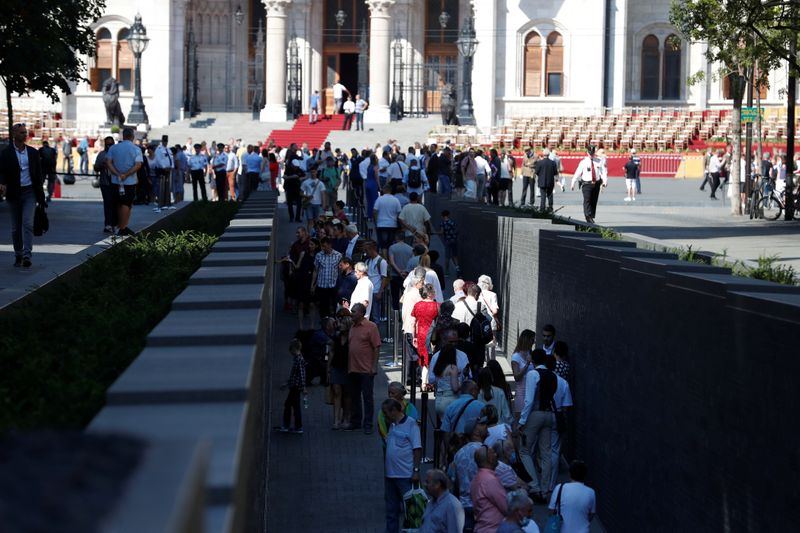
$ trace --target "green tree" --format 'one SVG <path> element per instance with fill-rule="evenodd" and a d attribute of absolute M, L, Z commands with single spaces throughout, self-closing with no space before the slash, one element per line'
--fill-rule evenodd
<path fill-rule="evenodd" d="M 766 77 L 770 71 L 780 66 L 781 57 L 772 50 L 764 38 L 759 38 L 753 27 L 757 25 L 764 36 L 777 41 L 776 30 L 763 24 L 771 9 L 777 9 L 760 0 L 672 0 L 670 19 L 673 25 L 686 37 L 694 42 L 703 42 L 708 45 L 705 53 L 707 60 L 717 66 L 716 76 L 729 76 L 731 92 L 733 99 L 732 126 L 732 157 L 729 182 L 732 198 L 732 214 L 742 214 L 742 208 L 739 192 L 739 181 L 742 134 L 741 121 L 741 111 L 746 85 L 753 72 L 757 72 L 755 84 L 766 83 Z M 689 77 L 689 84 L 697 83 L 703 79 L 703 71 Z M 757 63 L 758 69 L 753 69 Z"/>
<path fill-rule="evenodd" d="M 58 101 L 60 93 L 70 94 L 69 83 L 84 80 L 85 65 L 81 58 L 82 55 L 92 55 L 95 50 L 95 34 L 89 25 L 102 15 L 106 0 L 38 0 L 34 3 L 27 0 L 3 0 L 4 7 L 0 21 L 0 79 L 5 87 L 9 119 L 9 134 L 13 123 L 12 92 L 21 95 L 39 91 L 50 97 L 53 102 Z"/>

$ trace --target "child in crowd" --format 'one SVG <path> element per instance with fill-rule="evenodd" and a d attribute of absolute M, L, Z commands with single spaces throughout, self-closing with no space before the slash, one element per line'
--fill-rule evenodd
<path fill-rule="evenodd" d="M 281 387 L 282 391 L 288 388 L 289 391 L 284 405 L 283 424 L 279 430 L 286 433 L 303 434 L 301 396 L 307 397 L 307 393 L 305 386 L 306 382 L 306 362 L 302 355 L 302 343 L 296 338 L 289 343 L 289 351 L 293 358 L 293 363 L 287 383 Z M 291 429 L 289 425 L 293 409 L 295 425 Z M 307 398 L 303 399 L 307 402 Z"/>
<path fill-rule="evenodd" d="M 441 220 L 439 232 L 445 245 L 445 273 L 449 274 L 450 263 L 451 259 L 456 268 L 456 275 L 460 276 L 460 270 L 458 260 L 458 248 L 457 244 L 458 230 L 455 222 L 450 219 L 450 213 L 448 209 L 441 212 Z"/>

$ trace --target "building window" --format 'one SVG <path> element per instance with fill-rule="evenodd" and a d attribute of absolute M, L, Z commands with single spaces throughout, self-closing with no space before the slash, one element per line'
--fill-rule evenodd
<path fill-rule="evenodd" d="M 97 39 L 95 59 L 95 65 L 90 71 L 90 83 L 92 91 L 100 91 L 104 81 L 113 75 L 113 47 L 110 30 L 102 27 L 97 33 Z"/>
<path fill-rule="evenodd" d="M 551 32 L 547 37 L 546 66 L 546 96 L 560 96 L 564 94 L 563 53 L 563 37 L 557 32 Z"/>
<path fill-rule="evenodd" d="M 641 60 L 641 99 L 648 100 L 655 100 L 659 98 L 660 72 L 659 43 L 658 38 L 653 35 L 648 35 L 644 40 L 642 45 Z"/>
<path fill-rule="evenodd" d="M 535 32 L 531 32 L 525 37 L 524 60 L 524 69 L 523 96 L 540 96 L 541 92 L 541 65 L 542 61 L 541 44 L 541 36 Z"/>
<path fill-rule="evenodd" d="M 117 56 L 117 70 L 118 72 L 117 79 L 120 84 L 120 90 L 132 91 L 133 87 L 134 57 L 127 40 L 129 33 L 129 29 L 125 28 L 118 33 Z"/>
<path fill-rule="evenodd" d="M 663 53 L 663 76 L 662 99 L 673 100 L 680 98 L 681 88 L 681 41 L 674 35 L 669 35 L 665 41 Z"/>

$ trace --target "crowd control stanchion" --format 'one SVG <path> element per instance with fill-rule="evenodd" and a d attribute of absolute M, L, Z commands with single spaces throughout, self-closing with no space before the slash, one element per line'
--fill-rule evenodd
<path fill-rule="evenodd" d="M 420 408 L 421 432 L 422 453 L 423 461 L 426 456 L 427 433 L 428 419 L 428 392 L 424 391 L 421 394 L 421 404 Z"/>

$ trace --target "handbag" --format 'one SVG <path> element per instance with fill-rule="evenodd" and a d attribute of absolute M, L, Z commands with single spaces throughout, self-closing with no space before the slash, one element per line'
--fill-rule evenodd
<path fill-rule="evenodd" d="M 36 206 L 34 216 L 34 225 L 33 232 L 35 236 L 41 236 L 49 230 L 49 220 L 44 205 L 40 204 Z"/>
<path fill-rule="evenodd" d="M 428 502 L 426 493 L 417 485 L 415 489 L 413 485 L 411 489 L 403 495 L 404 508 L 405 512 L 404 515 L 403 528 L 408 529 L 415 529 L 421 527 L 426 506 Z"/>
<path fill-rule="evenodd" d="M 560 533 L 563 526 L 563 519 L 560 508 L 561 500 L 561 494 L 563 486 L 563 483 L 559 485 L 556 502 L 556 508 L 548 519 L 544 528 L 543 533 Z"/>

